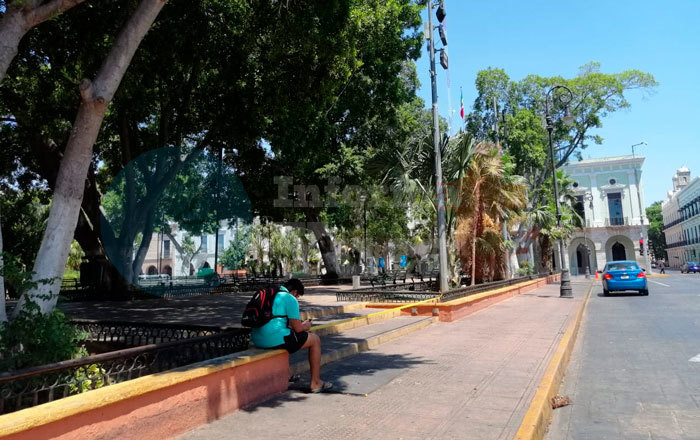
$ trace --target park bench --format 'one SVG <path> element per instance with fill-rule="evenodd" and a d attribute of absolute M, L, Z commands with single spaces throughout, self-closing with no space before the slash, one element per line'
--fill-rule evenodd
<path fill-rule="evenodd" d="M 397 270 L 393 271 L 393 284 L 398 284 L 397 281 L 402 281 L 403 284 L 406 284 L 407 272 L 406 270 Z"/>

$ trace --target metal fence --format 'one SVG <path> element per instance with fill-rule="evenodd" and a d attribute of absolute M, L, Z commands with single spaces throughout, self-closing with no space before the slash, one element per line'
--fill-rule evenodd
<path fill-rule="evenodd" d="M 432 298 L 439 295 L 437 281 L 425 281 L 412 283 L 380 286 L 337 292 L 336 297 L 337 301 L 362 301 L 396 303 L 415 302 Z M 490 282 L 454 289 L 447 292 L 441 297 L 441 303 L 483 292 L 489 290 L 507 286 L 530 280 L 546 277 L 549 273 L 520 277 L 512 279 Z"/>
<path fill-rule="evenodd" d="M 4 414 L 117 383 L 245 350 L 249 347 L 250 335 L 249 329 L 232 329 L 185 326 L 179 331 L 174 327 L 125 323 L 119 331 L 117 323 L 82 322 L 78 324 L 94 335 L 95 340 L 129 343 L 136 343 L 139 339 L 164 340 L 172 337 L 173 342 L 163 342 L 119 350 L 87 357 L 0 374 L 0 414 Z M 203 336 L 191 337 L 196 334 L 207 334 Z"/>

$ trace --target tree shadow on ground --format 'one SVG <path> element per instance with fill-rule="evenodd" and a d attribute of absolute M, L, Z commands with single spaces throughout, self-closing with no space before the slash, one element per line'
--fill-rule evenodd
<path fill-rule="evenodd" d="M 179 299 L 163 299 L 120 301 L 92 301 L 65 303 L 59 304 L 59 308 L 71 319 L 85 319 L 158 323 L 173 323 L 197 325 L 228 326 L 240 326 L 240 319 L 246 305 L 252 295 L 251 291 L 232 295 L 221 295 L 203 296 Z M 299 306 L 302 312 L 308 311 L 312 313 L 331 306 L 315 304 L 311 302 L 302 301 Z M 346 313 L 347 317 L 364 315 L 358 309 L 358 313 Z"/>

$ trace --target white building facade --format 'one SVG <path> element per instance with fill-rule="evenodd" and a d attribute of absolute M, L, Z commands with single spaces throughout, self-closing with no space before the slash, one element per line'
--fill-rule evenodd
<path fill-rule="evenodd" d="M 636 260 L 640 266 L 644 268 L 644 259 L 640 251 L 643 228 L 648 228 L 648 222 L 642 214 L 644 199 L 642 174 L 643 156 L 621 156 L 596 159 L 589 159 L 569 164 L 563 169 L 573 182 L 571 189 L 577 199 L 576 209 L 584 219 L 585 227 L 575 232 L 567 244 L 568 264 L 572 275 L 581 275 L 587 271 L 592 274 L 596 270 L 602 270 L 608 261 L 625 260 Z"/>
<path fill-rule="evenodd" d="M 662 211 L 664 223 L 664 232 L 666 240 L 666 251 L 668 258 L 668 266 L 677 268 L 687 261 L 700 261 L 700 176 L 692 180 L 690 170 L 686 167 L 681 167 L 673 177 L 673 190 L 669 191 L 667 200 L 662 204 Z"/>

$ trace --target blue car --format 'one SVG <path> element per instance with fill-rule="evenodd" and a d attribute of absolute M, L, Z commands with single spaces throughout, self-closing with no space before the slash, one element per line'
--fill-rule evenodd
<path fill-rule="evenodd" d="M 644 272 L 635 261 L 614 261 L 606 264 L 602 279 L 604 296 L 608 296 L 611 291 L 626 291 L 635 290 L 644 295 L 648 295 L 647 279 Z"/>
<path fill-rule="evenodd" d="M 688 261 L 682 265 L 680 269 L 681 273 L 700 273 L 700 263 L 695 262 L 691 261 Z"/>

